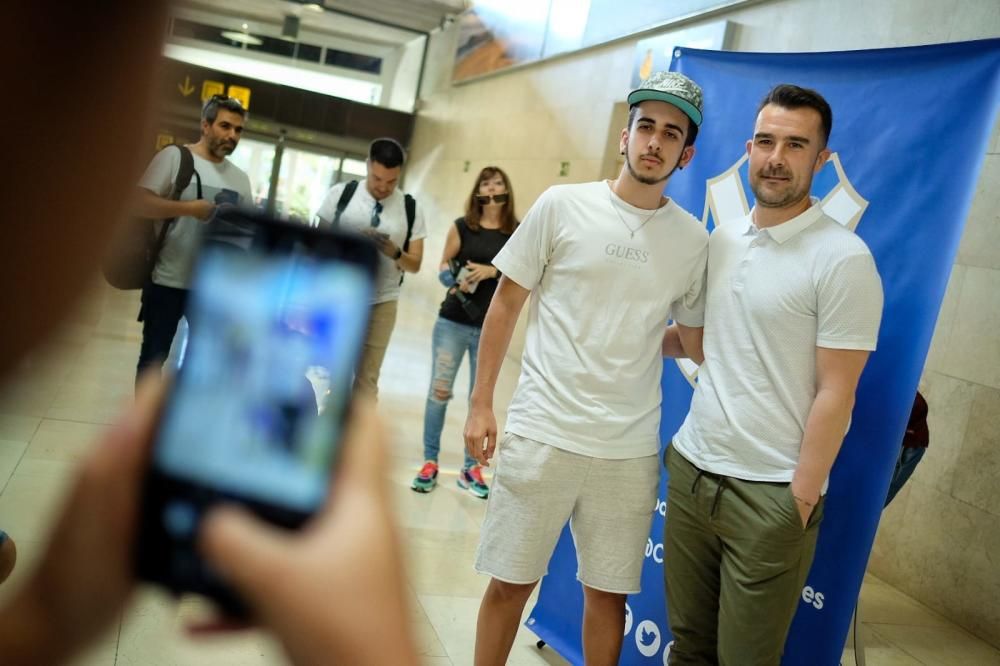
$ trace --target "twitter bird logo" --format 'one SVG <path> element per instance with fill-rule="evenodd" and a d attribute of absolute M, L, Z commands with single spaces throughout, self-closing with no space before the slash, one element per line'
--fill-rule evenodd
<path fill-rule="evenodd" d="M 650 620 L 644 620 L 637 626 L 635 638 L 638 651 L 645 657 L 650 657 L 655 655 L 659 650 L 661 643 L 661 636 L 659 628 L 656 623 Z"/>

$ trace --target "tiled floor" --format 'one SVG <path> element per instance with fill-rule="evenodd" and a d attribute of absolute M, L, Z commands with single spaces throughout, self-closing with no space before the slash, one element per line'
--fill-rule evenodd
<path fill-rule="evenodd" d="M 0 602 L 20 583 L 34 562 L 75 462 L 87 451 L 91 440 L 130 398 L 139 338 L 134 296 L 99 287 L 63 330 L 46 343 L 46 351 L 34 355 L 0 393 L 0 525 L 16 538 L 21 560 L 11 580 L 0 588 Z M 420 461 L 424 396 L 430 375 L 430 335 L 437 308 L 413 290 L 401 304 L 398 326 L 383 369 L 380 409 L 393 428 L 396 446 L 390 475 L 398 483 L 396 498 L 406 539 L 413 620 L 425 665 L 471 664 L 476 614 L 486 580 L 470 568 L 486 503 L 456 488 L 454 479 L 461 462 L 460 435 L 466 407 L 457 399 L 449 409 L 444 438 L 442 485 L 430 495 L 413 494 L 407 487 Z M 155 590 L 144 590 L 104 639 L 76 663 L 90 666 L 183 664 L 244 665 L 284 663 L 280 647 L 260 631 L 218 638 L 192 640 L 182 630 L 188 618 L 208 611 L 196 598 L 177 604 Z M 861 594 L 868 666 L 1000 664 L 999 652 L 878 579 L 868 576 Z M 549 649 L 538 651 L 533 633 L 521 628 L 509 664 L 566 664 Z M 501 417 L 517 380 L 517 366 L 509 362 L 503 369 L 497 391 L 497 414 Z M 461 392 L 468 382 L 464 368 L 455 387 Z M 847 651 L 843 664 L 854 664 L 853 654 Z"/>

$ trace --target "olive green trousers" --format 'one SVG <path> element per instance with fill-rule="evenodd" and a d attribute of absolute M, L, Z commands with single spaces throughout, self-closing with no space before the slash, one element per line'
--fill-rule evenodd
<path fill-rule="evenodd" d="M 664 543 L 664 567 L 669 625 L 674 638 L 669 661 L 670 665 L 778 666 L 785 640 L 813 559 L 823 508 L 822 497 L 804 526 L 788 483 L 753 482 L 709 473 L 697 468 L 670 446 L 665 455 L 669 477 Z"/>

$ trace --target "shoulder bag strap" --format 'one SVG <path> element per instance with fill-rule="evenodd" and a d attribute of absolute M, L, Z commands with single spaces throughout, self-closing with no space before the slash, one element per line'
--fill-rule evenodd
<path fill-rule="evenodd" d="M 194 168 L 193 154 L 185 145 L 171 144 L 179 150 L 181 160 L 169 198 L 175 201 L 179 200 L 184 190 L 188 187 L 193 175 L 197 184 L 197 199 L 203 198 L 202 185 L 200 176 Z M 176 219 L 176 217 L 164 220 L 160 230 L 154 250 L 154 258 L 158 256 L 163 246 L 170 227 Z"/>
<path fill-rule="evenodd" d="M 407 228 L 404 243 L 402 248 L 404 252 L 408 252 L 414 224 L 415 220 L 416 206 L 416 200 L 410 195 L 406 193 L 404 200 L 407 222 Z"/>

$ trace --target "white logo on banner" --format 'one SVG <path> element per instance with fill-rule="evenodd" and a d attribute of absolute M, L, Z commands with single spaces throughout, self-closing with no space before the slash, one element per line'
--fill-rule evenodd
<path fill-rule="evenodd" d="M 637 626 L 636 630 L 635 639 L 638 651 L 645 657 L 649 657 L 653 656 L 658 652 L 661 641 L 661 636 L 660 631 L 656 623 L 650 620 L 644 620 Z"/>
<path fill-rule="evenodd" d="M 710 213 L 716 227 L 740 220 L 750 213 L 750 208 L 740 171 L 749 158 L 746 153 L 726 171 L 706 181 L 706 194 L 702 222 L 707 226 Z M 820 200 L 820 206 L 826 214 L 852 231 L 856 228 L 869 203 L 857 191 L 847 177 L 837 153 L 832 153 L 823 168 L 835 168 L 838 183 Z M 696 381 L 698 366 L 689 359 L 676 359 L 677 366 L 693 387 Z"/>
<path fill-rule="evenodd" d="M 663 553 L 664 547 L 662 543 L 653 543 L 652 538 L 648 538 L 645 551 L 645 558 L 651 558 L 658 564 L 662 564 L 664 560 L 663 557 Z"/>
<path fill-rule="evenodd" d="M 633 615 L 630 607 L 626 602 L 625 609 L 625 622 L 624 633 L 623 635 L 627 636 L 632 629 L 633 619 Z"/>
<path fill-rule="evenodd" d="M 825 598 L 823 593 L 815 591 L 814 589 L 809 586 L 805 586 L 802 591 L 801 597 L 804 602 L 811 605 L 817 610 L 822 610 L 824 606 L 824 602 Z"/>
<path fill-rule="evenodd" d="M 669 666 L 669 658 L 670 654 L 674 641 L 670 641 L 666 646 L 663 653 L 663 662 L 664 666 Z"/>

